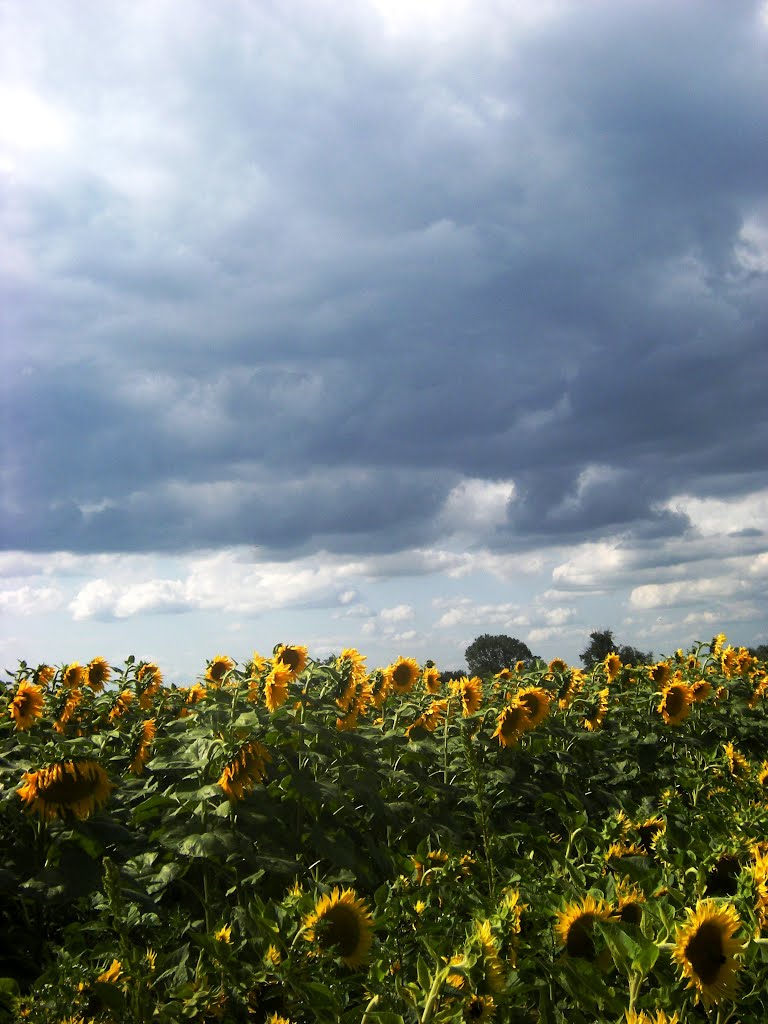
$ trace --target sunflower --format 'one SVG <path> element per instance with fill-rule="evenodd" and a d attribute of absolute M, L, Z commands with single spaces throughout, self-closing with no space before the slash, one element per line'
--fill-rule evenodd
<path fill-rule="evenodd" d="M 137 691 L 139 694 L 139 705 L 142 710 L 148 710 L 152 705 L 152 701 L 154 697 L 159 691 L 163 681 L 163 677 L 162 673 L 157 665 L 153 663 L 144 663 L 139 668 L 137 672 Z"/>
<path fill-rule="evenodd" d="M 750 775 L 750 766 L 746 757 L 737 750 L 731 741 L 723 745 L 727 761 L 730 774 L 736 779 L 743 779 Z"/>
<path fill-rule="evenodd" d="M 678 725 L 687 717 L 690 712 L 694 697 L 691 687 L 682 681 L 676 681 L 666 685 L 662 691 L 661 699 L 656 709 L 662 716 L 666 725 Z"/>
<path fill-rule="evenodd" d="M 129 768 L 129 772 L 136 775 L 141 775 L 148 760 L 149 760 L 152 742 L 156 734 L 156 724 L 154 718 L 143 721 L 138 741 L 134 748 L 133 755 Z"/>
<path fill-rule="evenodd" d="M 603 663 L 609 683 L 613 682 L 621 671 L 622 665 L 621 659 L 616 652 L 612 652 L 605 656 Z"/>
<path fill-rule="evenodd" d="M 57 762 L 36 772 L 24 772 L 22 785 L 17 791 L 21 800 L 27 805 L 26 810 L 35 812 L 45 819 L 65 818 L 70 813 L 81 820 L 87 818 L 97 809 L 104 805 L 114 787 L 101 765 L 92 760 Z"/>
<path fill-rule="evenodd" d="M 112 964 L 104 972 L 100 974 L 96 980 L 100 983 L 115 983 L 122 977 L 122 962 L 116 959 L 113 959 Z"/>
<path fill-rule="evenodd" d="M 22 680 L 19 685 L 15 696 L 9 706 L 9 715 L 14 719 L 17 730 L 24 731 L 32 726 L 37 719 L 42 715 L 44 700 L 42 687 Z"/>
<path fill-rule="evenodd" d="M 561 658 L 554 658 L 548 665 L 548 672 L 560 674 L 567 672 L 568 666 L 566 662 Z"/>
<path fill-rule="evenodd" d="M 209 683 L 215 686 L 220 685 L 228 673 L 232 671 L 235 667 L 235 662 L 227 655 L 217 654 L 208 665 L 205 676 L 205 680 Z"/>
<path fill-rule="evenodd" d="M 700 679 L 690 684 L 694 703 L 700 703 L 704 702 L 711 692 L 712 687 L 710 682 L 704 679 Z"/>
<path fill-rule="evenodd" d="M 387 671 L 377 668 L 368 676 L 368 685 L 372 704 L 375 708 L 380 709 L 386 700 L 391 686 L 391 680 Z"/>
<path fill-rule="evenodd" d="M 406 729 L 406 735 L 410 739 L 419 739 L 424 738 L 424 733 L 433 733 L 438 726 L 443 720 L 448 704 L 448 700 L 437 700 L 431 702 L 430 706 Z"/>
<path fill-rule="evenodd" d="M 584 959 L 591 961 L 596 960 L 597 954 L 592 937 L 594 920 L 608 920 L 612 914 L 611 907 L 603 899 L 597 900 L 588 894 L 579 902 L 566 904 L 565 908 L 557 913 L 557 922 L 555 930 L 569 957 Z"/>
<path fill-rule="evenodd" d="M 726 640 L 726 634 L 720 633 L 711 640 L 710 649 L 712 654 L 715 658 L 719 658 Z"/>
<path fill-rule="evenodd" d="M 293 1024 L 288 1018 L 282 1016 L 276 1012 L 273 1012 L 267 1019 L 266 1024 Z"/>
<path fill-rule="evenodd" d="M 642 920 L 643 910 L 642 904 L 646 902 L 645 894 L 636 884 L 626 879 L 622 879 L 616 884 L 617 907 L 617 917 L 623 924 L 640 925 Z"/>
<path fill-rule="evenodd" d="M 485 976 L 485 983 L 490 992 L 499 993 L 504 989 L 505 985 L 504 971 L 499 953 L 499 949 L 491 929 L 490 921 L 485 920 L 481 922 L 475 921 L 475 935 L 480 947 Z"/>
<path fill-rule="evenodd" d="M 106 659 L 100 656 L 93 659 L 87 666 L 87 684 L 94 692 L 99 693 L 103 690 L 106 683 L 109 679 L 111 673 L 111 669 Z"/>
<path fill-rule="evenodd" d="M 53 724 L 53 729 L 57 732 L 62 735 L 66 732 L 66 728 L 82 698 L 82 691 L 78 689 L 65 690 L 59 692 L 56 696 L 60 696 L 63 691 L 65 697 L 63 705 L 59 705 L 55 720 Z"/>
<path fill-rule="evenodd" d="M 45 687 L 55 678 L 56 670 L 51 666 L 42 663 L 37 669 L 35 673 L 35 677 L 37 684 Z"/>
<path fill-rule="evenodd" d="M 452 694 L 460 699 L 462 706 L 462 713 L 465 718 L 478 710 L 482 699 L 482 681 L 477 677 L 468 678 L 466 675 L 457 680 L 451 680 L 450 684 L 450 690 Z"/>
<path fill-rule="evenodd" d="M 530 729 L 535 728 L 549 716 L 551 700 L 550 694 L 545 690 L 539 687 L 527 687 L 517 692 L 516 698 L 528 709 L 531 722 Z"/>
<path fill-rule="evenodd" d="M 578 669 L 573 669 L 570 674 L 566 679 L 565 684 L 559 691 L 559 705 L 561 709 L 567 708 L 586 683 L 586 679 L 583 672 Z"/>
<path fill-rule="evenodd" d="M 463 1016 L 465 1021 L 472 1022 L 487 1022 L 492 1020 L 494 1016 L 496 1005 L 492 996 L 473 994 L 465 1007 Z"/>
<path fill-rule="evenodd" d="M 202 700 L 207 696 L 207 689 L 200 684 L 196 682 L 186 689 L 185 704 L 193 706 Z"/>
<path fill-rule="evenodd" d="M 635 824 L 634 827 L 637 831 L 639 835 L 639 845 L 646 854 L 651 855 L 654 851 L 656 843 L 659 837 L 666 829 L 666 823 L 663 817 L 656 815 Z"/>
<path fill-rule="evenodd" d="M 286 665 L 275 662 L 264 683 L 264 691 L 265 703 L 269 711 L 273 713 L 288 699 L 288 684 L 291 679 L 295 678 L 290 668 Z"/>
<path fill-rule="evenodd" d="M 744 944 L 733 937 L 742 925 L 734 906 L 723 905 L 709 898 L 699 902 L 695 910 L 688 910 L 688 919 L 685 925 L 677 929 L 675 947 L 672 953 L 690 987 L 696 989 L 696 999 L 706 1006 L 734 997 L 738 987 L 737 973 L 740 967 L 735 957 L 744 949 Z"/>
<path fill-rule="evenodd" d="M 288 669 L 289 673 L 289 681 L 296 679 L 305 670 L 308 660 L 308 649 L 303 646 L 278 644 L 273 653 L 273 666 Z"/>
<path fill-rule="evenodd" d="M 596 731 L 601 728 L 608 709 L 608 700 L 610 691 L 607 687 L 599 691 L 591 709 L 591 713 L 584 718 L 583 722 L 584 728 L 590 731 Z"/>
<path fill-rule="evenodd" d="M 421 673 L 418 662 L 414 659 L 401 656 L 387 668 L 392 688 L 398 693 L 402 695 L 407 693 L 413 688 Z"/>
<path fill-rule="evenodd" d="M 251 741 L 241 747 L 226 766 L 217 783 L 231 802 L 243 799 L 246 793 L 252 789 L 256 783 L 262 781 L 266 772 L 266 766 L 271 760 L 271 756 L 264 746 L 257 741 Z"/>
<path fill-rule="evenodd" d="M 215 941 L 225 944 L 231 944 L 231 926 L 227 925 L 222 925 L 214 934 Z"/>
<path fill-rule="evenodd" d="M 424 669 L 422 677 L 424 687 L 430 695 L 435 695 L 439 692 L 441 684 L 441 674 L 435 666 L 429 666 Z"/>
<path fill-rule="evenodd" d="M 257 678 L 265 673 L 269 665 L 268 660 L 254 650 L 251 657 L 246 663 L 245 668 L 246 675 L 252 680 Z"/>
<path fill-rule="evenodd" d="M 416 881 L 420 884 L 431 884 L 432 879 L 432 875 L 435 871 L 444 868 L 449 859 L 448 854 L 439 849 L 427 853 L 425 862 L 416 857 L 411 858 L 414 864 L 416 876 Z"/>
<path fill-rule="evenodd" d="M 517 698 L 513 698 L 511 702 L 504 707 L 497 718 L 497 727 L 491 738 L 498 738 L 500 745 L 506 747 L 515 745 L 523 733 L 531 728 L 531 718 L 527 706 Z"/>
<path fill-rule="evenodd" d="M 69 689 L 78 689 L 87 681 L 87 669 L 76 662 L 63 667 L 61 671 L 61 685 Z"/>
<path fill-rule="evenodd" d="M 324 895 L 316 903 L 313 911 L 303 919 L 304 938 L 324 951 L 331 950 L 350 968 L 360 967 L 365 963 L 371 946 L 374 926 L 371 914 L 365 902 L 357 896 L 354 890 L 336 888 L 328 895 Z"/>
<path fill-rule="evenodd" d="M 634 1009 L 626 1011 L 626 1024 L 679 1024 L 679 1018 L 676 1011 L 669 1018 L 664 1010 L 657 1010 L 654 1017 L 650 1012 L 642 1011 L 636 1011 Z"/>
<path fill-rule="evenodd" d="M 114 724 L 115 721 L 123 716 L 130 706 L 134 698 L 134 694 L 131 690 L 125 689 L 118 694 L 110 711 L 108 717 L 110 723 Z"/>
<path fill-rule="evenodd" d="M 764 760 L 758 772 L 758 784 L 764 789 L 768 789 L 768 760 Z"/>
<path fill-rule="evenodd" d="M 672 667 L 666 662 L 662 661 L 657 663 L 649 668 L 650 677 L 658 689 L 663 689 L 670 680 L 672 676 Z"/>

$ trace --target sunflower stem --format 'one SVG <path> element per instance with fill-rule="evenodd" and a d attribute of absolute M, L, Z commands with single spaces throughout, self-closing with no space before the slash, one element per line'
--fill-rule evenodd
<path fill-rule="evenodd" d="M 432 1019 L 433 1014 L 442 989 L 446 979 L 451 970 L 450 965 L 437 972 L 431 986 L 419 1024 L 425 1024 Z"/>
<path fill-rule="evenodd" d="M 478 769 L 477 760 L 468 729 L 462 728 L 462 742 L 472 784 L 477 810 L 477 819 L 481 830 L 483 846 L 483 852 L 488 880 L 489 897 L 493 900 L 495 892 L 495 869 L 493 860 L 487 810 L 483 784 L 481 775 Z"/>

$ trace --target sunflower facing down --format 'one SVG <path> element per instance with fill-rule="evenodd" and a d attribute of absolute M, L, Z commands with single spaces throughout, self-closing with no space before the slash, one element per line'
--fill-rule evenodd
<path fill-rule="evenodd" d="M 743 951 L 744 944 L 733 937 L 742 925 L 734 906 L 721 904 L 710 898 L 698 903 L 695 910 L 689 910 L 686 924 L 678 928 L 672 957 L 680 967 L 683 977 L 688 979 L 688 987 L 696 989 L 696 1000 L 703 1002 L 706 1007 L 725 999 L 733 998 L 738 988 L 737 973 L 741 966 L 735 958 Z"/>
<path fill-rule="evenodd" d="M 600 729 L 607 713 L 610 690 L 606 687 L 597 693 L 589 714 L 587 714 L 583 721 L 584 728 L 589 731 L 596 731 Z"/>
<path fill-rule="evenodd" d="M 473 994 L 464 1008 L 463 1019 L 468 1022 L 490 1022 L 494 1018 L 496 1006 L 493 996 Z"/>
<path fill-rule="evenodd" d="M 317 902 L 313 911 L 303 919 L 304 938 L 322 951 L 330 951 L 336 955 L 349 967 L 354 969 L 363 965 L 367 958 L 372 941 L 374 924 L 371 914 L 365 902 L 357 896 L 354 890 L 336 888 L 328 895 L 322 896 Z"/>
<path fill-rule="evenodd" d="M 44 697 L 42 687 L 22 680 L 19 685 L 15 696 L 9 706 L 9 715 L 14 719 L 17 730 L 22 731 L 28 730 L 42 714 L 44 701 Z"/>
<path fill-rule="evenodd" d="M 147 762 L 150 758 L 151 746 L 156 734 L 156 724 L 154 719 L 149 719 L 142 723 L 141 730 L 137 742 L 134 747 L 132 759 L 128 769 L 130 773 L 137 775 L 141 775 Z"/>
<path fill-rule="evenodd" d="M 439 692 L 441 684 L 441 672 L 434 666 L 428 666 L 423 670 L 422 681 L 425 689 L 429 694 L 434 696 Z"/>
<path fill-rule="evenodd" d="M 597 958 L 597 952 L 592 937 L 594 920 L 608 920 L 612 915 L 611 907 L 604 900 L 597 900 L 588 894 L 579 902 L 566 904 L 565 908 L 557 913 L 557 922 L 555 930 L 569 957 L 585 959 L 593 963 Z"/>
<path fill-rule="evenodd" d="M 106 803 L 114 786 L 101 766 L 92 760 L 58 762 L 34 772 L 24 772 L 22 785 L 17 791 L 27 810 L 36 813 L 45 820 L 66 817 L 71 814 L 82 820 L 87 818 Z"/>
<path fill-rule="evenodd" d="M 266 766 L 271 760 L 271 756 L 264 746 L 257 741 L 251 741 L 240 748 L 224 769 L 217 783 L 231 802 L 241 800 L 257 783 L 262 781 L 266 773 Z"/>
<path fill-rule="evenodd" d="M 289 681 L 293 678 L 291 670 L 286 666 L 281 664 L 276 661 L 272 669 L 266 678 L 264 684 L 264 700 L 267 708 L 272 714 L 287 701 Z"/>

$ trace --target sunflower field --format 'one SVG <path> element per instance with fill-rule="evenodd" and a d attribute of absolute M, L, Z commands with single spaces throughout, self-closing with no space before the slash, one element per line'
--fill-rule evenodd
<path fill-rule="evenodd" d="M 284 644 L 243 664 L 217 654 L 187 687 L 165 684 L 160 666 L 131 658 L 119 668 L 98 657 L 84 664 L 17 666 L 0 692 L 0 1020 L 38 1024 L 143 1024 L 191 1020 L 275 1024 L 443 1024 L 485 1020 L 505 1024 L 766 1024 L 768 1008 L 768 665 L 719 636 L 648 666 L 624 665 L 614 653 L 587 673 L 558 660 L 511 665 L 495 677 L 442 680 L 438 668 L 403 656 L 386 668 L 370 669 L 360 651 L 347 648 L 330 664 L 316 663 L 303 646 Z"/>

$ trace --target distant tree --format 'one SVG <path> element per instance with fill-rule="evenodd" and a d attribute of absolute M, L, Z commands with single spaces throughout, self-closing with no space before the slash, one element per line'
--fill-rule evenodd
<path fill-rule="evenodd" d="M 534 657 L 526 644 L 518 639 L 505 635 L 494 635 L 484 634 L 474 639 L 465 652 L 465 657 L 470 675 L 486 676 L 500 672 L 503 668 L 512 667 L 518 660 L 529 661 Z"/>
<path fill-rule="evenodd" d="M 647 664 L 653 661 L 653 652 L 645 653 L 630 645 L 618 645 L 615 640 L 611 629 L 593 631 L 590 635 L 590 643 L 584 651 L 579 656 L 586 669 L 590 669 L 595 665 L 603 661 L 607 655 L 613 652 L 617 653 L 624 664 Z"/>
<path fill-rule="evenodd" d="M 749 653 L 762 661 L 768 661 L 768 644 L 762 644 L 755 647 L 748 648 Z"/>

